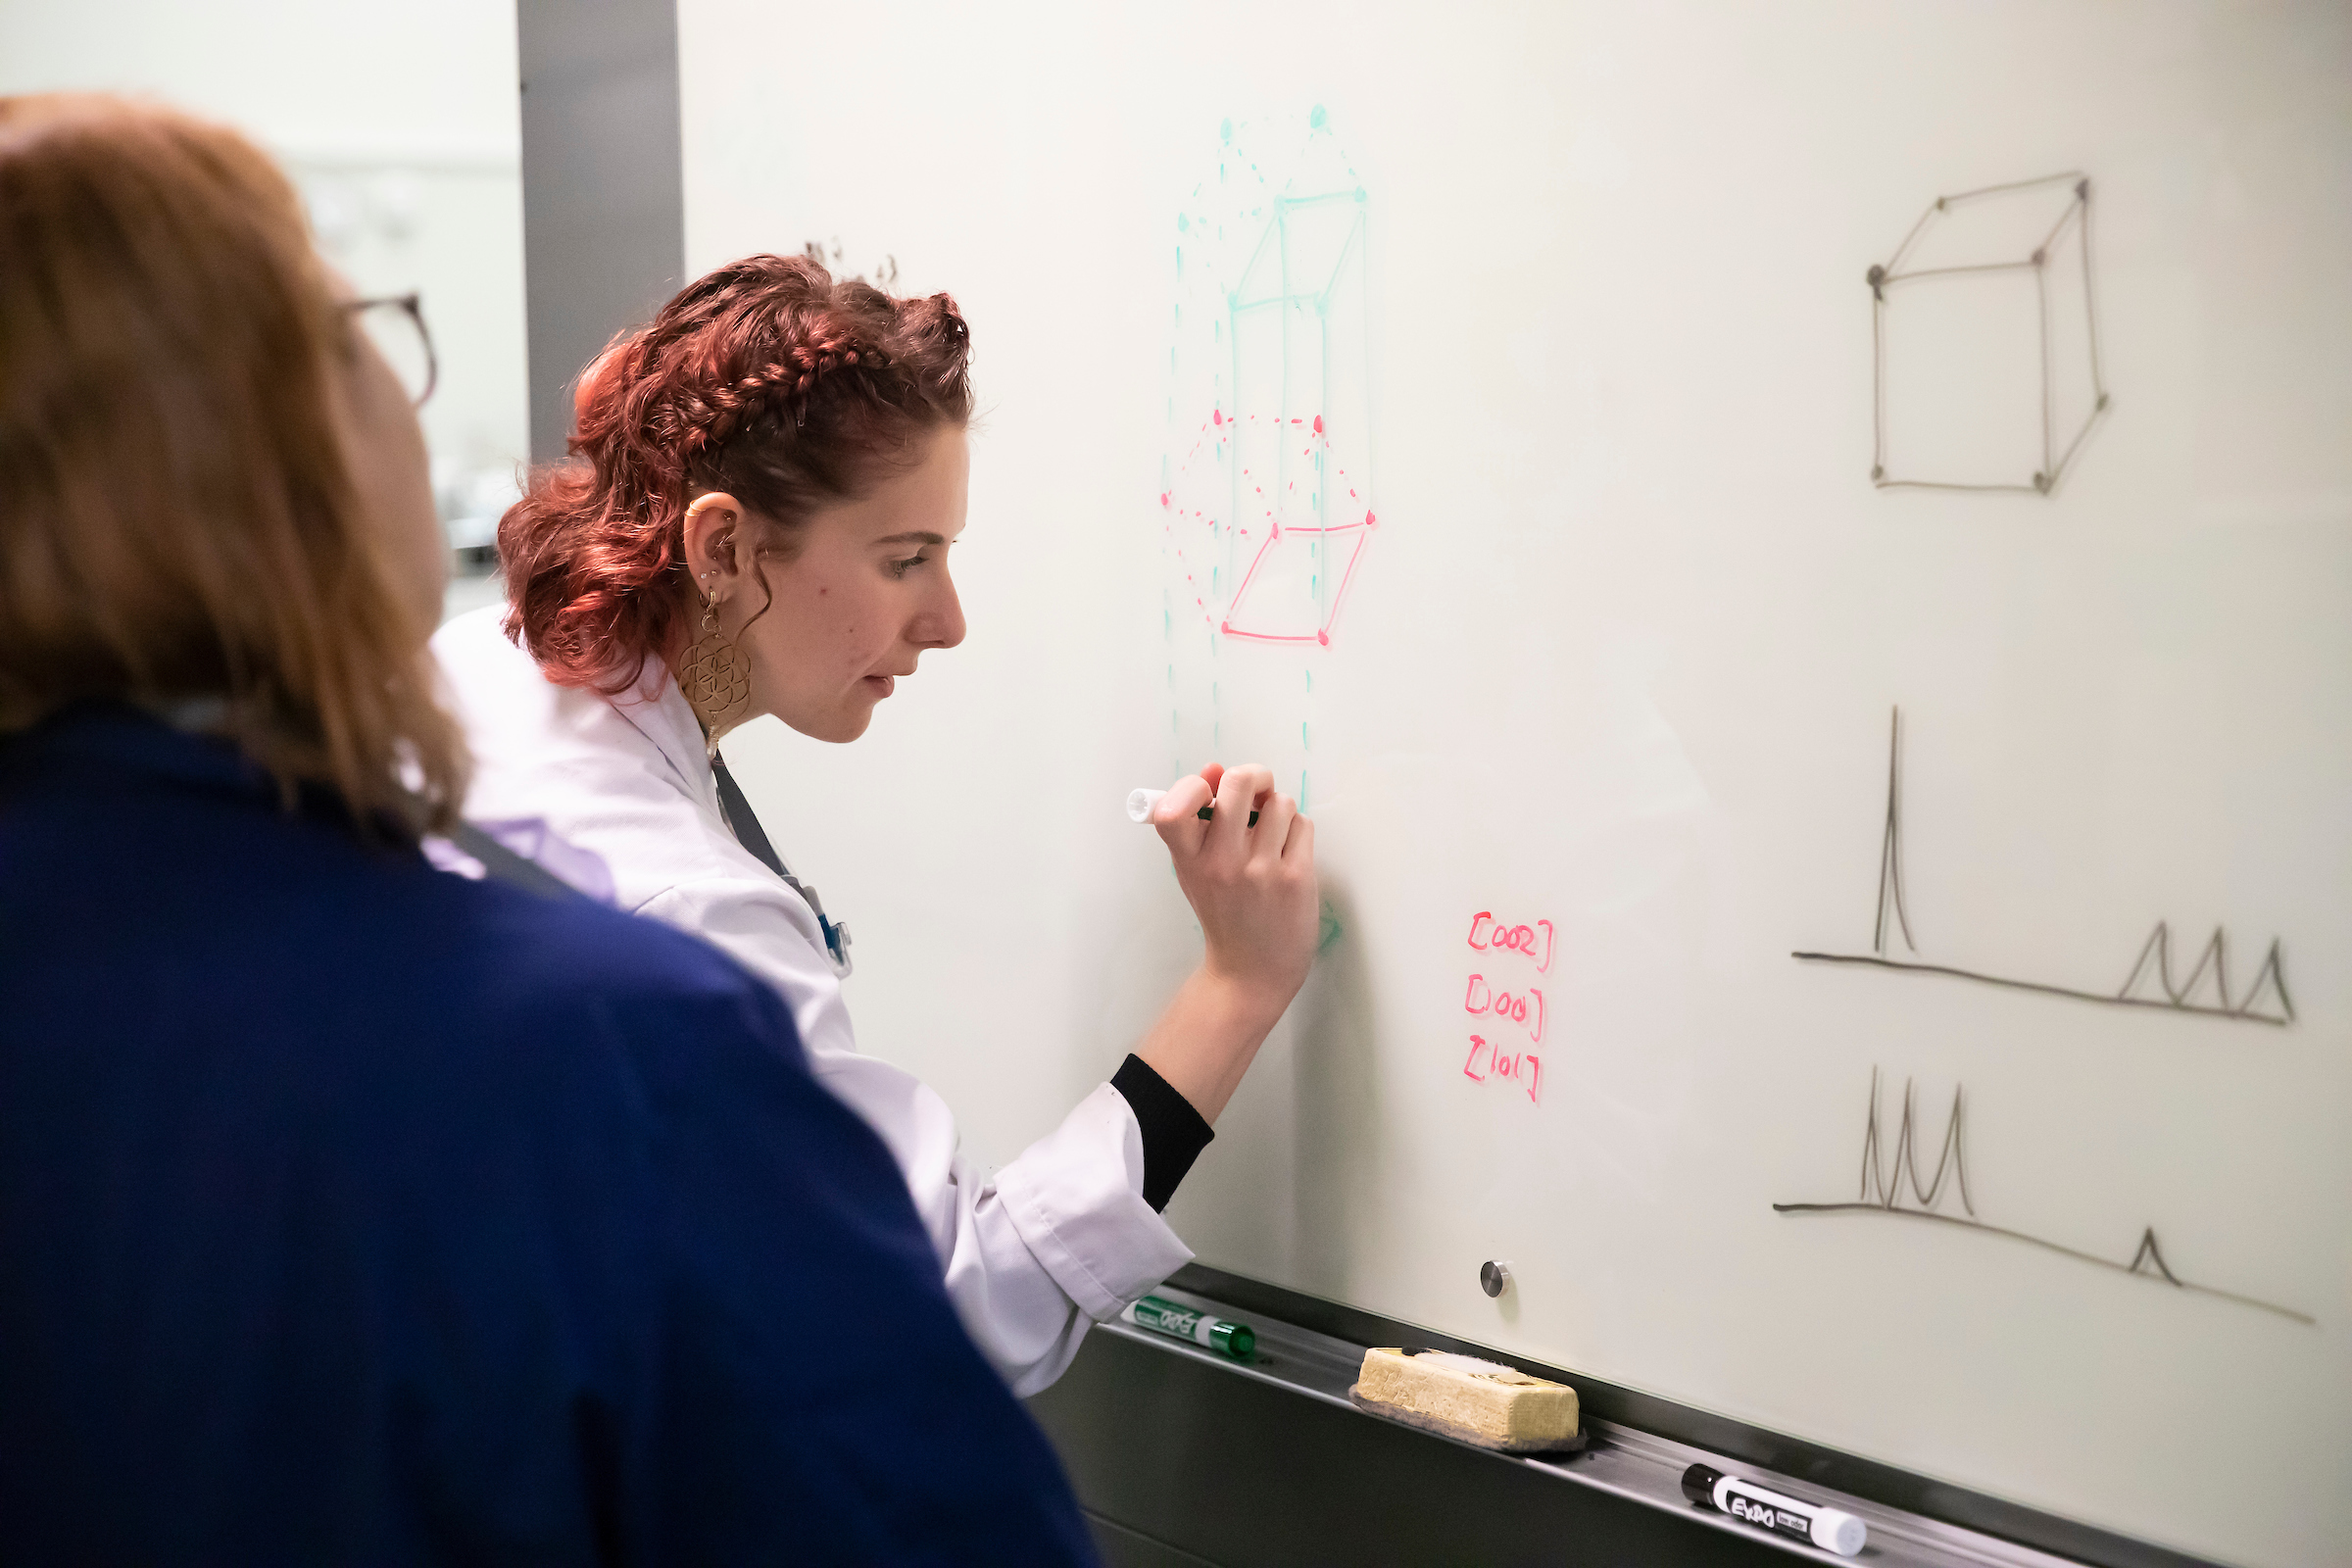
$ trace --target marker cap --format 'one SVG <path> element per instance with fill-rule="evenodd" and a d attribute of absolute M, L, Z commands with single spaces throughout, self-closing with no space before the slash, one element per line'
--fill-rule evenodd
<path fill-rule="evenodd" d="M 1712 1507 L 1714 1489 L 1718 1481 L 1724 1479 L 1724 1473 L 1700 1463 L 1693 1463 L 1685 1471 L 1681 1484 L 1682 1492 L 1690 1502 Z"/>
<path fill-rule="evenodd" d="M 1237 1359 L 1248 1360 L 1252 1357 L 1254 1348 L 1254 1334 L 1249 1326 L 1217 1319 L 1210 1331 L 1210 1339 L 1212 1348 Z"/>
<path fill-rule="evenodd" d="M 1814 1514 L 1811 1526 L 1811 1539 L 1817 1546 L 1841 1556 L 1851 1556 L 1859 1553 L 1867 1539 L 1867 1527 L 1861 1519 L 1841 1510 L 1824 1507 Z"/>

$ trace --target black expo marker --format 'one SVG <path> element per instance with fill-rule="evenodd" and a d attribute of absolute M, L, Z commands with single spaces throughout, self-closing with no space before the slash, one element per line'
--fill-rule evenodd
<path fill-rule="evenodd" d="M 1867 1531 L 1864 1521 L 1842 1510 L 1803 1502 L 1701 1464 L 1691 1464 L 1683 1475 L 1682 1490 L 1690 1501 L 1714 1508 L 1756 1527 L 1844 1556 L 1856 1555 L 1865 1544 Z"/>

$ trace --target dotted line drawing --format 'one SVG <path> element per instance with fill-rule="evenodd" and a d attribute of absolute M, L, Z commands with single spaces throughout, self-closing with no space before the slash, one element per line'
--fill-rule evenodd
<path fill-rule="evenodd" d="M 1311 660 L 1330 647 L 1380 518 L 1372 499 L 1369 402 L 1368 191 L 1320 105 L 1306 113 L 1220 122 L 1212 174 L 1196 184 L 1176 210 L 1165 447 L 1157 489 L 1166 571 L 1161 609 L 1168 653 L 1171 761 L 1181 771 L 1187 744 L 1221 751 L 1227 704 L 1220 660 L 1226 641 L 1293 649 Z M 1315 669 L 1298 666 L 1298 799 L 1307 807 Z M 1261 658 L 1249 664 L 1252 747 L 1266 744 L 1267 697 L 1268 669 Z"/>

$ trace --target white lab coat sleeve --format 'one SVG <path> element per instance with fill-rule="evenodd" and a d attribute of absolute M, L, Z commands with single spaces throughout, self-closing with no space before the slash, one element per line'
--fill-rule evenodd
<path fill-rule="evenodd" d="M 941 1098 L 907 1071 L 855 1050 L 846 1007 L 808 906 L 779 882 L 728 877 L 676 886 L 649 901 L 639 912 L 703 936 L 780 991 L 793 1012 L 813 1073 L 876 1131 L 897 1162 L 939 1259 L 949 1293 L 968 1333 L 1018 1396 L 1049 1387 L 1068 1365 L 1091 1322 L 1108 1319 L 1194 1255 L 1142 1198 L 1144 1166 L 1140 1128 L 1125 1099 L 1108 1083 L 1099 1086 L 1052 1131 L 990 1178 L 962 1153 L 952 1114 Z"/>
<path fill-rule="evenodd" d="M 1096 1321 L 1109 1319 L 1190 1260 L 1193 1254 L 1143 1199 L 1144 1157 L 1141 1131 L 1132 1108 L 1117 1089 L 1104 1082 L 1076 1106 L 1059 1125 L 997 1173 L 996 1189 L 1021 1238 L 1081 1310 Z"/>

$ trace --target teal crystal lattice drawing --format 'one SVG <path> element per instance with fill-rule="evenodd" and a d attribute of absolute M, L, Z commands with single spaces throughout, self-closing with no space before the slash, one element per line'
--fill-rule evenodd
<path fill-rule="evenodd" d="M 1366 299 L 1367 193 L 1318 108 L 1301 122 L 1222 124 L 1217 175 L 1196 187 L 1178 217 L 1178 293 L 1171 352 L 1170 439 L 1159 498 L 1174 579 L 1171 594 L 1219 635 L 1263 642 L 1327 646 L 1378 518 L 1371 499 Z"/>

